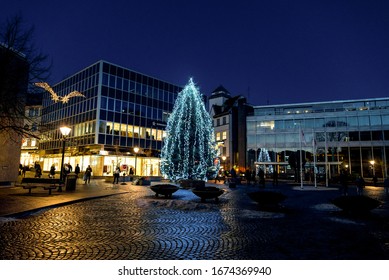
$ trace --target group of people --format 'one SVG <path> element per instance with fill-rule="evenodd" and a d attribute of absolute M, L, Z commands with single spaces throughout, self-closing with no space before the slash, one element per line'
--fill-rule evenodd
<path fill-rule="evenodd" d="M 89 164 L 85 171 L 83 178 L 83 181 L 86 183 L 84 184 L 90 183 L 90 181 L 92 173 L 92 169 Z M 64 175 L 63 176 L 64 181 L 68 174 L 70 174 L 73 170 L 72 164 L 66 163 L 65 162 L 62 175 Z M 55 178 L 56 172 L 56 168 L 54 164 L 53 164 L 50 169 L 49 174 L 49 178 Z M 78 179 L 80 172 L 81 174 L 81 169 L 78 163 L 76 166 L 74 170 L 74 172 L 77 176 Z"/>
<path fill-rule="evenodd" d="M 83 178 L 84 184 L 89 184 L 92 174 L 92 169 L 90 165 L 88 165 L 84 173 Z M 67 175 L 73 171 L 73 169 L 72 167 L 69 163 L 64 165 L 63 174 L 63 178 L 65 179 Z M 76 164 L 76 168 L 75 166 L 74 172 L 77 176 L 78 179 L 80 172 L 81 174 L 81 169 L 79 165 L 80 164 Z"/>
<path fill-rule="evenodd" d="M 265 187 L 265 173 L 263 169 L 259 168 L 257 172 L 249 170 L 251 169 L 246 169 L 245 176 L 247 184 L 251 184 L 252 181 L 255 185 L 258 182 L 261 186 Z M 340 189 L 341 189 L 342 195 L 349 195 L 349 184 L 350 178 L 346 170 L 342 170 L 339 176 Z M 231 178 L 233 181 L 237 176 L 236 171 L 232 168 L 230 172 L 224 170 L 224 175 L 221 171 L 215 179 L 215 184 L 217 180 L 220 182 L 221 178 L 225 177 L 225 183 Z M 363 195 L 364 190 L 366 183 L 363 177 L 359 175 L 355 180 L 356 192 L 357 195 Z M 383 181 L 385 194 L 389 197 L 389 177 Z M 278 174 L 275 170 L 272 174 L 273 182 L 273 186 L 278 185 Z M 378 186 L 378 180 L 377 176 L 373 176 L 372 182 L 374 186 Z"/>
<path fill-rule="evenodd" d="M 339 181 L 341 186 L 341 190 L 343 195 L 347 196 L 349 191 L 348 182 L 349 184 L 349 177 L 347 173 L 347 171 L 343 170 L 340 175 L 339 177 Z M 364 189 L 366 185 L 364 178 L 360 175 L 359 174 L 355 181 L 356 190 L 356 194 L 359 195 L 363 195 Z M 383 182 L 385 194 L 389 197 L 389 178 L 388 176 Z M 378 180 L 376 176 L 373 177 L 373 182 L 374 186 L 377 186 L 378 182 Z"/>
<path fill-rule="evenodd" d="M 42 174 L 42 170 L 41 166 L 39 162 L 35 162 L 34 165 L 35 174 L 34 177 L 37 178 L 41 178 Z M 26 176 L 26 172 L 30 170 L 30 168 L 29 167 L 25 165 L 19 164 L 19 175 L 22 175 L 24 177 Z"/>
<path fill-rule="evenodd" d="M 115 169 L 115 171 L 113 173 L 114 178 L 113 183 L 114 184 L 118 184 L 119 182 L 120 174 L 121 170 L 119 166 L 118 165 Z M 130 176 L 133 176 L 134 175 L 134 171 L 133 168 L 130 168 L 129 173 Z M 123 173 L 123 175 L 124 177 L 126 173 Z"/>

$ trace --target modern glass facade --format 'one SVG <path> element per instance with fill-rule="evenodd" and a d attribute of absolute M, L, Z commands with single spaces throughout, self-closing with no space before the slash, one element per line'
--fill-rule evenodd
<path fill-rule="evenodd" d="M 71 127 L 72 131 L 66 142 L 65 163 L 70 163 L 73 167 L 78 163 L 83 170 L 90 164 L 95 176 L 112 175 L 113 168 L 118 165 L 125 171 L 131 167 L 136 170 L 137 175 L 159 176 L 159 152 L 162 146 L 162 141 L 167 118 L 172 109 L 178 93 L 183 89 L 180 87 L 104 61 L 99 61 L 55 85 L 53 89 L 58 95 L 63 96 L 75 90 L 80 91 L 85 97 L 72 97 L 68 103 L 54 103 L 47 92 L 44 97 L 43 104 L 42 125 L 47 129 L 40 142 L 40 150 L 44 150 L 44 170 L 49 170 L 52 163 L 60 169 L 62 138 L 59 127 L 65 124 Z M 138 153 L 134 153 L 134 146 L 140 149 Z"/>
<path fill-rule="evenodd" d="M 346 170 L 353 175 L 359 174 L 365 177 L 371 177 L 375 174 L 379 179 L 388 176 L 389 158 L 389 97 L 376 99 L 356 100 L 281 105 L 265 106 L 255 106 L 253 115 L 247 117 L 247 140 L 248 166 L 259 165 L 265 165 L 268 173 L 271 168 L 276 167 L 281 176 L 294 177 L 294 172 L 289 159 L 299 157 L 299 150 L 303 151 L 303 163 L 305 161 L 305 179 L 309 179 L 314 170 L 315 165 L 320 178 L 325 178 L 325 173 L 329 179 L 337 176 L 342 169 Z"/>

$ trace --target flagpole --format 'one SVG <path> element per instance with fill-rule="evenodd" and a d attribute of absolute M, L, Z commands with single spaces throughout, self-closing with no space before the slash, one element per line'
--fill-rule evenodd
<path fill-rule="evenodd" d="M 327 133 L 325 132 L 324 131 L 325 135 L 324 133 L 325 137 L 325 175 L 326 181 L 325 179 L 326 185 L 327 188 L 328 186 L 328 166 L 327 151 L 327 135 L 326 137 Z"/>
<path fill-rule="evenodd" d="M 301 189 L 303 189 L 303 177 L 302 162 L 302 132 L 303 134 L 302 129 L 300 126 L 300 135 L 299 133 L 300 137 L 300 173 Z"/>
<path fill-rule="evenodd" d="M 317 188 L 317 184 L 316 169 L 316 146 L 315 133 L 313 129 L 313 138 L 312 142 L 313 146 L 314 164 L 314 184 L 315 188 Z"/>

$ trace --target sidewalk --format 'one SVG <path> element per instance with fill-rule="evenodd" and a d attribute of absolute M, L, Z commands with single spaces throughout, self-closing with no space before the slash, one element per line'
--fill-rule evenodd
<path fill-rule="evenodd" d="M 53 206 L 63 205 L 74 202 L 95 198 L 119 194 L 128 192 L 131 182 L 126 182 L 125 186 L 120 183 L 115 185 L 105 182 L 104 179 L 92 179 L 90 184 L 85 184 L 81 179 L 77 179 L 76 191 L 66 191 L 64 187 L 62 192 L 60 192 L 53 190 L 51 195 L 48 194 L 48 191 L 40 187 L 33 189 L 32 194 L 28 194 L 28 190 L 22 188 L 17 186 L 7 187 L 0 187 L 0 217 L 23 215 L 23 213 Z"/>

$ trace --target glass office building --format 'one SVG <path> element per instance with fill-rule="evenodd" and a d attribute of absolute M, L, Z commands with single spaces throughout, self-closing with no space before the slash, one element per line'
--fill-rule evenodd
<path fill-rule="evenodd" d="M 181 87 L 153 78 L 105 61 L 100 61 L 52 86 L 54 90 L 59 96 L 64 96 L 75 90 L 80 91 L 85 97 L 71 97 L 68 103 L 54 102 L 47 91 L 44 95 L 42 117 L 42 126 L 45 130 L 40 141 L 41 158 L 44 170 L 49 170 L 53 164 L 60 170 L 62 150 L 62 138 L 59 127 L 66 124 L 72 128 L 71 133 L 66 140 L 65 163 L 69 163 L 74 167 L 78 163 L 83 171 L 91 164 L 94 176 L 112 175 L 114 169 L 117 165 L 125 172 L 132 168 L 136 171 L 136 175 L 153 176 L 160 176 L 159 155 L 162 145 L 167 118 L 172 109 L 178 93 L 183 89 Z"/>
<path fill-rule="evenodd" d="M 304 165 L 305 179 L 309 180 L 314 171 L 323 181 L 326 173 L 329 179 L 336 177 L 341 170 L 346 170 L 353 176 L 361 175 L 366 178 L 375 175 L 379 178 L 387 177 L 389 164 L 389 98 L 376 98 L 378 99 L 354 100 L 280 105 L 264 106 L 255 106 L 253 115 L 247 117 L 247 140 L 248 166 L 263 166 L 268 174 L 274 170 L 278 171 L 281 177 L 294 178 L 296 173 L 292 167 L 299 161 L 300 149 Z"/>

